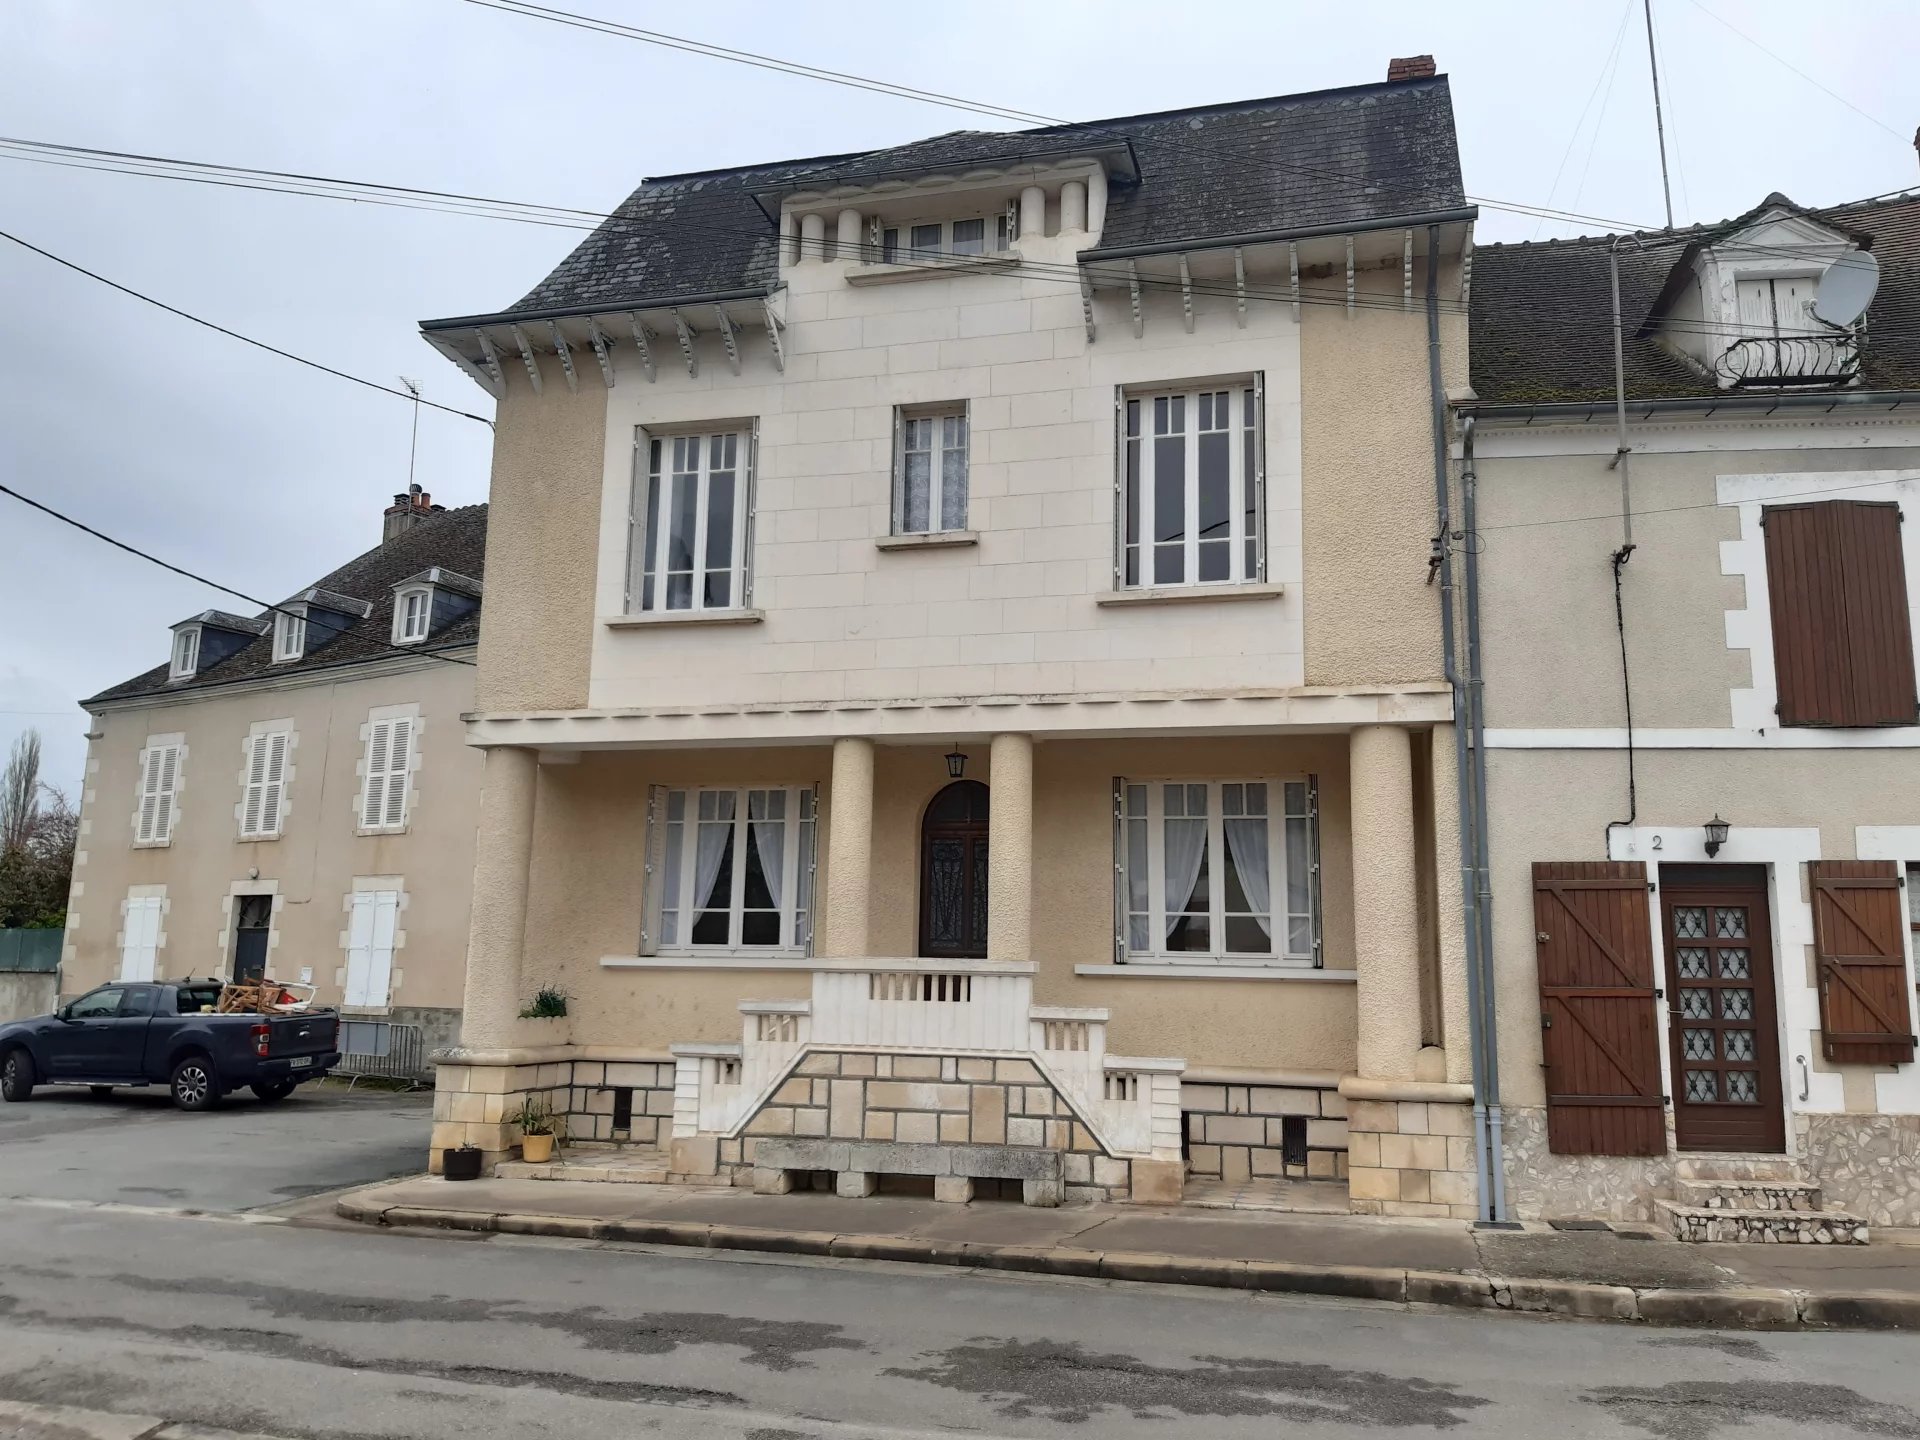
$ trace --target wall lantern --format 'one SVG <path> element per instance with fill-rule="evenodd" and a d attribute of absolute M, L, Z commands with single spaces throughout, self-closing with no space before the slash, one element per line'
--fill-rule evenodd
<path fill-rule="evenodd" d="M 958 747 L 958 742 L 956 742 L 956 749 L 946 754 L 945 759 L 948 773 L 951 779 L 959 779 L 963 776 L 967 757 Z"/>
<path fill-rule="evenodd" d="M 1716 812 L 1714 818 L 1705 825 L 1706 842 L 1705 851 L 1708 857 L 1715 857 L 1726 842 L 1730 832 L 1730 823 L 1720 818 Z"/>

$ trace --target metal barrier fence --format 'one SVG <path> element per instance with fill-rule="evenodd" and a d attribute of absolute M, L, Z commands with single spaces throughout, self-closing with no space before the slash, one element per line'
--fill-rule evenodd
<path fill-rule="evenodd" d="M 431 1070 L 426 1061 L 421 1026 L 375 1020 L 342 1019 L 339 1023 L 339 1037 L 342 1059 L 334 1074 L 349 1076 L 350 1084 L 360 1078 L 381 1078 L 407 1081 L 416 1087 L 431 1079 Z"/>

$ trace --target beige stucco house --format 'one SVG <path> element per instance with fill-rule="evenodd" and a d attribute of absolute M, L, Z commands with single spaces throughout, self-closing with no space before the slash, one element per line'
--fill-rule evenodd
<path fill-rule="evenodd" d="M 1712 1224 L 1693 1212 L 1711 1180 L 1765 1179 L 1775 1193 L 1721 1193 L 1734 1210 L 1823 1201 L 1872 1224 L 1920 1223 L 1920 1068 L 1914 1061 L 1913 888 L 1920 866 L 1920 717 L 1914 706 L 1914 604 L 1920 600 L 1920 283 L 1920 196 L 1911 193 L 1809 212 L 1777 194 L 1737 220 L 1687 231 L 1479 249 L 1472 295 L 1472 459 L 1477 485 L 1496 983 L 1508 1196 L 1521 1216 L 1667 1217 L 1684 1234 Z M 1615 406 L 1609 255 L 1617 254 L 1623 317 L 1624 465 Z M 1722 1233 L 1805 1229 L 1846 1239 L 1847 1223 L 1778 1215 L 1722 1222 Z"/>
<path fill-rule="evenodd" d="M 415 487 L 385 512 L 382 543 L 257 617 L 208 610 L 170 627 L 169 660 L 84 702 L 92 721 L 61 980 L 64 996 L 117 980 L 256 976 L 315 985 L 317 1001 L 342 1010 L 343 1048 L 378 1069 L 457 1041 L 482 760 L 464 742 L 464 717 L 472 708 L 487 516 L 484 504 L 446 511 Z"/>
<path fill-rule="evenodd" d="M 434 1148 L 471 1141 L 497 1160 L 518 1142 L 511 1117 L 528 1094 L 566 1113 L 573 1139 L 658 1147 L 675 1176 L 732 1175 L 776 1190 L 822 1170 L 855 1195 L 884 1178 L 934 1175 L 944 1196 L 1019 1179 L 1032 1199 L 1317 1181 L 1359 1209 L 1475 1213 L 1449 691 L 1429 562 L 1442 388 L 1464 385 L 1468 235 L 1446 79 L 1410 62 L 1388 83 L 1019 133 L 956 132 L 895 149 L 651 179 L 525 299 L 501 312 L 426 322 L 425 336 L 499 400 L 485 629 L 468 740 L 486 757 L 462 1046 L 442 1063 Z M 565 1019 L 517 1017 L 539 986 L 571 995 Z"/>

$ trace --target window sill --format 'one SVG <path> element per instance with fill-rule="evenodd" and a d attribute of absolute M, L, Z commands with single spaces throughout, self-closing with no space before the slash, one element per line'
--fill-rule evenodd
<path fill-rule="evenodd" d="M 358 837 L 367 837 L 374 838 L 398 836 L 406 834 L 410 827 L 406 825 L 391 827 L 358 827 L 353 833 Z"/>
<path fill-rule="evenodd" d="M 1201 979 L 1352 983 L 1357 982 L 1357 970 L 1319 969 L 1303 966 L 1263 965 L 1236 965 L 1221 963 L 1164 963 L 1143 961 L 1122 965 L 1113 964 L 1075 965 L 1075 976 L 1104 978 L 1145 979 Z"/>
<path fill-rule="evenodd" d="M 756 952 L 741 950 L 716 949 L 705 953 L 667 953 L 641 956 L 623 955 L 603 956 L 600 961 L 601 968 L 616 969 L 706 970 L 715 971 L 742 970 L 810 970 L 818 968 L 819 962 L 813 957 L 791 950 Z"/>
<path fill-rule="evenodd" d="M 138 849 L 149 849 L 170 848 L 171 840 L 165 840 L 133 841 L 131 848 Z"/>
<path fill-rule="evenodd" d="M 764 620 L 764 612 L 756 608 L 734 608 L 728 609 L 658 611 L 607 617 L 601 622 L 610 629 L 642 628 L 657 626 L 718 626 L 758 624 Z"/>
<path fill-rule="evenodd" d="M 941 278 L 958 273 L 999 273 L 1017 269 L 1022 262 L 1019 252 L 1010 250 L 977 255 L 928 257 L 911 262 L 879 262 L 849 265 L 846 272 L 847 283 L 856 286 L 871 286 Z"/>
<path fill-rule="evenodd" d="M 1181 586 L 1130 589 L 1104 592 L 1095 596 L 1095 604 L 1104 607 L 1122 607 L 1224 601 L 1268 601 L 1280 599 L 1285 593 L 1284 585 L 1276 583 L 1236 583 L 1232 584 Z"/>
<path fill-rule="evenodd" d="M 237 843 L 252 845 L 253 844 L 276 842 L 283 837 L 279 832 L 271 834 L 242 834 L 238 836 Z"/>
<path fill-rule="evenodd" d="M 971 530 L 952 530 L 920 533 L 893 534 L 876 539 L 876 548 L 882 551 L 914 551 L 928 549 L 955 548 L 975 546 L 979 540 L 978 532 Z"/>

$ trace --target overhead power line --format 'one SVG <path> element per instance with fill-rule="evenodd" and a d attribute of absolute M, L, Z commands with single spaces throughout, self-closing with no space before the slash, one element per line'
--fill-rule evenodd
<path fill-rule="evenodd" d="M 492 427 L 492 422 L 478 415 L 419 397 L 293 353 L 198 316 L 113 280 L 6 231 L 0 229 L 0 237 L 65 268 L 173 315 L 258 349 L 343 380 Z"/>
<path fill-rule="evenodd" d="M 1747 43 L 1821 91 L 1903 143 L 1907 139 L 1891 126 L 1834 90 L 1736 26 L 1698 0 L 1690 0 L 1694 7 Z"/>
<path fill-rule="evenodd" d="M 347 633 L 347 628 L 304 617 L 277 604 L 268 602 L 172 563 L 115 537 L 0 482 L 0 493 L 104 543 L 187 579 L 247 602 L 273 614 L 306 619 L 307 623 L 333 629 L 337 633 Z M 402 646 L 362 632 L 356 632 L 358 638 L 374 643 L 381 648 L 412 656 L 426 656 L 447 663 L 472 666 L 475 662 L 414 645 Z"/>

